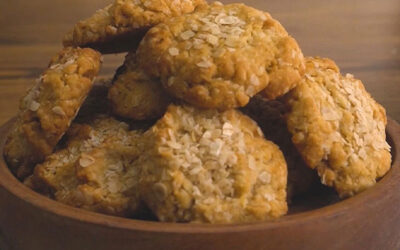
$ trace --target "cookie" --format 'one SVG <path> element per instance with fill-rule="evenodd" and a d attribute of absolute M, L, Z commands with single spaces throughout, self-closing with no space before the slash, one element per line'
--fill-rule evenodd
<path fill-rule="evenodd" d="M 129 118 L 135 120 L 146 120 L 158 118 L 163 115 L 171 101 L 170 96 L 166 92 L 157 78 L 150 77 L 139 68 L 136 62 L 136 57 L 134 52 L 129 53 L 122 68 L 118 72 L 112 87 L 110 89 L 108 95 L 114 114 L 125 118 Z"/>
<path fill-rule="evenodd" d="M 356 79 L 351 75 L 342 76 L 334 62 L 328 59 L 312 58 L 307 58 L 306 63 L 307 68 L 305 76 L 301 83 L 287 95 L 286 103 L 290 108 L 287 118 L 288 128 L 292 135 L 292 139 L 308 166 L 317 170 L 323 184 L 334 187 L 342 198 L 352 196 L 374 185 L 377 179 L 381 177 L 390 169 L 391 161 L 390 147 L 385 139 L 386 114 L 384 108 L 375 101 L 365 89 L 361 81 Z"/>
<path fill-rule="evenodd" d="M 22 178 L 30 174 L 34 165 L 39 162 L 43 161 L 46 156 L 52 153 L 54 147 L 68 128 L 93 85 L 93 80 L 98 73 L 101 62 L 101 57 L 99 53 L 91 49 L 69 48 L 65 48 L 51 60 L 49 67 L 41 76 L 37 81 L 36 85 L 28 91 L 26 95 L 21 99 L 19 112 L 17 120 L 12 130 L 7 139 L 4 151 L 5 158 L 10 168 L 18 177 Z"/>
<path fill-rule="evenodd" d="M 295 40 L 291 38 L 279 22 L 275 20 L 267 13 L 254 9 L 243 4 L 235 4 L 223 5 L 219 3 L 214 3 L 209 6 L 199 7 L 194 13 L 170 19 L 152 28 L 144 37 L 137 51 L 139 64 L 149 75 L 160 78 L 165 88 L 170 94 L 195 106 L 205 108 L 217 108 L 221 110 L 245 106 L 251 97 L 263 90 L 268 97 L 272 99 L 285 93 L 292 88 L 301 78 L 304 68 L 303 56 Z"/>
<path fill-rule="evenodd" d="M 34 175 L 26 182 L 32 187 L 62 203 L 76 207 L 117 216 L 133 216 L 140 210 L 141 205 L 137 188 L 139 170 L 134 168 L 132 163 L 136 160 L 140 153 L 140 141 L 141 131 L 130 131 L 127 124 L 106 116 L 100 116 L 85 124 L 74 123 L 68 132 L 66 146 L 47 157 L 45 161 L 35 167 Z"/>
<path fill-rule="evenodd" d="M 163 22 L 171 17 L 178 16 L 194 11 L 197 6 L 206 4 L 205 0 L 115 0 L 113 4 L 107 6 L 103 9 L 98 10 L 94 15 L 87 19 L 77 23 L 73 29 L 65 35 L 63 42 L 64 46 L 92 47 L 104 53 L 111 53 L 129 51 L 135 49 L 148 29 L 157 24 Z"/>
<path fill-rule="evenodd" d="M 235 223 L 275 219 L 287 213 L 286 194 L 287 169 L 282 153 L 276 145 L 269 141 L 265 140 L 259 127 L 249 118 L 238 111 L 232 110 L 221 112 L 214 110 L 204 110 L 186 106 L 170 105 L 165 115 L 149 130 L 144 135 L 144 152 L 136 163 L 141 166 L 142 170 L 139 186 L 143 199 L 160 221 L 190 222 L 205 223 Z"/>
<path fill-rule="evenodd" d="M 287 128 L 285 116 L 288 111 L 286 106 L 281 99 L 269 101 L 260 95 L 257 95 L 251 99 L 248 105 L 241 109 L 243 113 L 252 118 L 259 125 L 267 139 L 275 143 L 283 153 L 286 161 L 288 170 L 287 193 L 288 202 L 290 202 L 294 197 L 302 195 L 309 191 L 319 183 L 318 175 L 305 164 L 301 156 L 294 145 L 291 140 L 291 135 Z"/>

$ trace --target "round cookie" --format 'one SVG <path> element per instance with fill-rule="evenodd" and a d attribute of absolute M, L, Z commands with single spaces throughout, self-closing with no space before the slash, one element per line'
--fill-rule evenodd
<path fill-rule="evenodd" d="M 306 58 L 306 74 L 301 83 L 286 96 L 286 103 L 291 109 L 287 116 L 288 128 L 292 135 L 292 140 L 298 149 L 306 163 L 312 168 L 317 170 L 323 184 L 334 187 L 342 198 L 354 195 L 374 185 L 377 178 L 381 177 L 390 169 L 391 161 L 390 147 L 385 140 L 386 115 L 384 108 L 375 101 L 365 89 L 361 81 L 356 79 L 351 75 L 342 76 L 334 62 L 328 59 Z"/>
<path fill-rule="evenodd" d="M 139 64 L 149 75 L 160 78 L 166 90 L 174 96 L 198 107 L 209 108 L 217 108 L 221 110 L 237 107 L 245 106 L 251 97 L 266 88 L 265 93 L 270 98 L 274 98 L 283 94 L 294 87 L 303 74 L 304 67 L 303 56 L 295 40 L 289 36 L 283 27 L 267 13 L 254 9 L 243 4 L 235 4 L 223 5 L 219 3 L 214 3 L 209 6 L 199 7 L 194 13 L 170 19 L 152 28 L 144 37 L 137 51 Z"/>
<path fill-rule="evenodd" d="M 136 120 L 147 120 L 161 117 L 163 115 L 171 101 L 169 94 L 167 94 L 158 79 L 150 77 L 139 68 L 136 62 L 135 53 L 133 52 L 128 54 L 124 64 L 115 77 L 113 85 L 109 90 L 108 96 L 113 110 L 113 113 L 119 116 Z"/>
<path fill-rule="evenodd" d="M 19 112 L 17 120 L 12 130 L 7 139 L 4 151 L 5 158 L 10 168 L 18 177 L 22 178 L 30 174 L 35 164 L 44 160 L 45 156 L 51 154 L 54 148 L 71 123 L 92 87 L 94 78 L 98 73 L 101 62 L 101 55 L 97 52 L 91 49 L 69 48 L 65 48 L 51 60 L 49 67 L 41 76 L 37 81 L 36 85 L 28 91 L 26 95 L 21 99 Z"/>
<path fill-rule="evenodd" d="M 283 153 L 287 164 L 288 172 L 287 195 L 288 203 L 295 197 L 304 194 L 312 189 L 319 181 L 317 174 L 305 164 L 301 156 L 294 145 L 291 140 L 291 135 L 287 128 L 285 116 L 288 111 L 288 109 L 281 99 L 269 101 L 259 95 L 257 95 L 250 100 L 249 104 L 242 109 L 243 113 L 252 118 L 260 127 L 264 133 L 265 137 L 275 143 Z"/>
<path fill-rule="evenodd" d="M 286 164 L 282 154 L 278 147 L 270 141 L 265 140 L 259 127 L 249 118 L 238 111 L 232 110 L 221 112 L 214 110 L 202 110 L 187 106 L 180 106 L 170 105 L 165 115 L 149 130 L 144 134 L 144 152 L 136 163 L 141 166 L 142 170 L 140 183 L 140 192 L 148 207 L 153 211 L 160 221 L 192 222 L 203 223 L 233 223 L 268 220 L 280 217 L 287 212 L 286 195 L 286 185 L 287 173 Z"/>
<path fill-rule="evenodd" d="M 193 12 L 197 6 L 206 4 L 205 0 L 115 0 L 114 3 L 109 5 L 104 8 L 97 11 L 94 15 L 87 19 L 77 23 L 73 29 L 65 35 L 63 42 L 64 46 L 87 47 L 92 47 L 104 53 L 113 53 L 127 51 L 135 49 L 146 32 L 153 26 L 166 20 L 171 17 L 183 15 L 183 14 Z"/>
<path fill-rule="evenodd" d="M 130 131 L 127 124 L 106 116 L 99 116 L 85 124 L 74 123 L 68 131 L 66 145 L 47 157 L 45 161 L 35 167 L 34 175 L 29 178 L 28 184 L 35 189 L 65 204 L 97 212 L 122 216 L 131 216 L 136 214 L 140 211 L 141 205 L 137 188 L 139 170 L 134 167 L 133 163 L 138 157 L 140 153 L 139 147 L 142 131 Z"/>

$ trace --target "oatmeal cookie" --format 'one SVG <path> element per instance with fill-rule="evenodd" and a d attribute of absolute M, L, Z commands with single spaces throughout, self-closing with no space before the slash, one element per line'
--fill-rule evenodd
<path fill-rule="evenodd" d="M 65 48 L 51 60 L 49 67 L 41 76 L 37 81 L 36 85 L 28 91 L 26 95 L 21 99 L 18 117 L 13 129 L 7 139 L 4 151 L 5 158 L 10 168 L 18 177 L 22 178 L 31 173 L 34 165 L 42 160 L 53 151 L 54 147 L 68 128 L 71 122 L 76 115 L 92 86 L 93 80 L 98 73 L 101 62 L 101 57 L 99 53 L 91 49 L 69 48 Z"/>
<path fill-rule="evenodd" d="M 292 91 L 288 95 L 286 101 L 291 109 L 287 116 L 288 128 L 292 135 L 292 140 L 300 152 L 307 165 L 317 170 L 323 184 L 334 187 L 342 198 L 354 195 L 374 185 L 377 178 L 381 177 L 389 170 L 391 163 L 390 147 L 385 139 L 386 114 L 384 108 L 375 101 L 365 89 L 361 81 L 356 79 L 351 75 L 342 76 L 334 62 L 328 59 L 309 58 L 305 61 L 307 67 L 305 76 L 301 83 Z"/>
<path fill-rule="evenodd" d="M 63 42 L 64 46 L 69 46 L 92 47 L 99 50 L 103 53 L 110 53 L 127 51 L 135 49 L 146 32 L 153 26 L 166 20 L 171 17 L 183 15 L 183 14 L 193 12 L 197 6 L 206 4 L 205 0 L 115 0 L 114 3 L 107 6 L 103 9 L 98 10 L 94 15 L 87 19 L 77 23 L 73 29 L 65 35 Z"/>
<path fill-rule="evenodd" d="M 111 103 L 114 114 L 135 120 L 147 120 L 161 117 L 163 115 L 171 101 L 170 95 L 166 93 L 160 82 L 157 78 L 150 77 L 139 68 L 136 62 L 136 57 L 134 52 L 131 52 L 126 58 L 124 65 L 115 78 L 113 85 L 109 90 L 108 97 Z"/>
<path fill-rule="evenodd" d="M 300 80 L 304 70 L 303 56 L 295 40 L 289 36 L 283 27 L 267 13 L 248 7 L 243 4 L 234 4 L 224 5 L 216 3 L 209 6 L 199 7 L 194 13 L 170 19 L 152 28 L 145 36 L 138 49 L 138 60 L 141 67 L 151 76 L 160 77 L 164 86 L 172 95 L 198 107 L 209 108 L 217 108 L 221 110 L 237 107 L 245 106 L 251 97 L 264 89 L 265 95 L 272 99 L 285 93 L 293 87 Z"/>
<path fill-rule="evenodd" d="M 121 216 L 131 216 L 138 212 L 141 206 L 137 187 L 139 171 L 132 164 L 137 158 L 140 152 L 139 145 L 141 131 L 130 131 L 127 124 L 106 116 L 100 116 L 86 124 L 80 124 L 74 123 L 66 135 L 68 140 L 66 146 L 47 157 L 45 161 L 35 167 L 34 175 L 26 181 L 30 186 L 62 203 L 92 211 Z"/>
<path fill-rule="evenodd" d="M 291 135 L 287 128 L 285 116 L 288 111 L 286 106 L 281 99 L 277 100 L 268 100 L 259 95 L 257 95 L 250 100 L 249 104 L 242 109 L 243 113 L 252 118 L 260 127 L 264 133 L 265 137 L 275 143 L 282 150 L 287 164 L 288 172 L 287 195 L 289 202 L 295 197 L 304 194 L 312 189 L 319 181 L 317 174 L 305 164 L 296 148 L 291 140 Z"/>
<path fill-rule="evenodd" d="M 277 146 L 271 142 L 264 139 L 262 132 L 255 122 L 238 111 L 232 110 L 221 112 L 214 110 L 202 110 L 187 106 L 170 105 L 164 117 L 144 134 L 145 151 L 137 162 L 142 167 L 142 172 L 139 187 L 144 200 L 148 206 L 156 215 L 160 221 L 223 223 L 245 222 L 275 219 L 287 213 L 286 192 L 287 169 L 285 161 L 281 152 Z"/>

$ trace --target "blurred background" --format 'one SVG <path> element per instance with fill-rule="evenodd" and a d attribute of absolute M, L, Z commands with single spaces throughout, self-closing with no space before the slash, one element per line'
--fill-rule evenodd
<path fill-rule="evenodd" d="M 337 0 L 333 1 L 311 0 L 243 0 L 248 5 L 269 12 L 273 17 L 281 22 L 292 36 L 296 38 L 306 56 L 314 56 L 329 57 L 335 60 L 341 68 L 342 73 L 351 73 L 363 81 L 367 89 L 387 110 L 389 115 L 400 121 L 400 46 L 400 0 Z M 1 124 L 16 114 L 18 101 L 20 97 L 46 67 L 51 57 L 61 49 L 61 40 L 64 34 L 78 21 L 89 16 L 97 10 L 109 4 L 112 0 L 37 0 L 33 1 L 21 0 L 0 0 L 0 120 Z M 122 63 L 123 55 L 107 55 L 101 75 L 110 77 L 116 68 Z M 222 3 L 236 2 L 227 0 Z"/>

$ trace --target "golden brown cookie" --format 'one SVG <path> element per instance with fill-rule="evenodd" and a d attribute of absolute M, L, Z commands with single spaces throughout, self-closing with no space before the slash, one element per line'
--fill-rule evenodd
<path fill-rule="evenodd" d="M 275 100 L 269 101 L 259 95 L 257 95 L 250 100 L 249 104 L 242 109 L 243 112 L 257 122 L 264 133 L 265 137 L 275 143 L 282 150 L 287 164 L 288 170 L 287 197 L 289 202 L 295 197 L 304 194 L 312 189 L 319 181 L 317 174 L 305 164 L 296 148 L 291 140 L 291 135 L 287 128 L 285 116 L 288 111 L 282 100 Z"/>
<path fill-rule="evenodd" d="M 391 162 L 390 148 L 385 139 L 386 114 L 384 108 L 375 101 L 365 89 L 361 81 L 356 79 L 351 75 L 342 76 L 334 62 L 328 59 L 309 58 L 305 61 L 307 67 L 305 76 L 301 83 L 287 96 L 287 103 L 291 109 L 287 117 L 288 130 L 293 134 L 292 140 L 300 152 L 306 163 L 312 168 L 317 170 L 323 184 L 334 187 L 341 197 L 348 197 L 360 192 L 374 185 L 377 178 L 381 177 L 389 170 Z"/>
<path fill-rule="evenodd" d="M 49 67 L 41 76 L 34 87 L 30 89 L 20 102 L 20 109 L 17 120 L 12 130 L 7 139 L 4 150 L 4 154 L 8 164 L 11 169 L 18 177 L 22 178 L 31 173 L 34 165 L 43 160 L 48 155 L 52 153 L 53 149 L 59 140 L 68 128 L 86 97 L 92 87 L 93 81 L 99 70 L 101 62 L 101 57 L 99 53 L 91 49 L 69 48 L 65 48 L 51 60 Z"/>
<path fill-rule="evenodd" d="M 193 12 L 197 6 L 206 4 L 205 0 L 115 0 L 114 3 L 107 6 L 103 9 L 98 10 L 94 15 L 87 19 L 77 23 L 73 29 L 65 35 L 63 42 L 65 46 L 93 47 L 104 53 L 121 52 L 135 49 L 148 29 L 157 24 L 163 22 L 171 17 L 178 16 L 188 13 Z"/>
<path fill-rule="evenodd" d="M 131 216 L 138 212 L 140 205 L 139 194 L 137 190 L 138 176 L 139 171 L 132 164 L 140 154 L 139 143 L 142 131 L 130 131 L 127 124 L 106 116 L 100 116 L 86 124 L 73 124 L 68 132 L 66 146 L 47 157 L 45 161 L 35 167 L 34 176 L 27 182 L 36 189 L 62 203 L 92 211 L 122 216 Z"/>
<path fill-rule="evenodd" d="M 158 118 L 162 116 L 171 102 L 171 97 L 166 92 L 162 86 L 161 82 L 156 78 L 150 77 L 139 68 L 136 62 L 136 57 L 134 52 L 129 53 L 121 70 L 118 72 L 112 87 L 110 89 L 108 95 L 113 111 L 113 113 L 119 116 L 136 120 L 145 120 Z"/>
<path fill-rule="evenodd" d="M 243 4 L 235 4 L 223 5 L 219 3 L 215 3 L 208 6 L 200 7 L 193 13 L 171 19 L 152 28 L 145 36 L 138 49 L 138 60 L 141 67 L 151 76 L 160 77 L 164 86 L 172 95 L 198 107 L 209 108 L 227 109 L 246 105 L 251 97 L 264 89 L 265 95 L 272 99 L 285 93 L 292 88 L 302 76 L 304 67 L 303 56 L 295 40 L 289 36 L 283 27 L 267 13 L 254 9 Z"/>
<path fill-rule="evenodd" d="M 164 117 L 144 134 L 145 148 L 144 153 L 136 163 L 142 167 L 140 185 L 140 191 L 146 204 L 156 215 L 160 221 L 194 222 L 203 223 L 232 223 L 269 220 L 280 217 L 287 212 L 286 195 L 286 185 L 287 173 L 286 164 L 282 154 L 278 147 L 270 141 L 265 140 L 259 127 L 249 118 L 238 111 L 232 110 L 221 112 L 214 110 L 204 110 L 191 107 L 170 105 Z"/>

